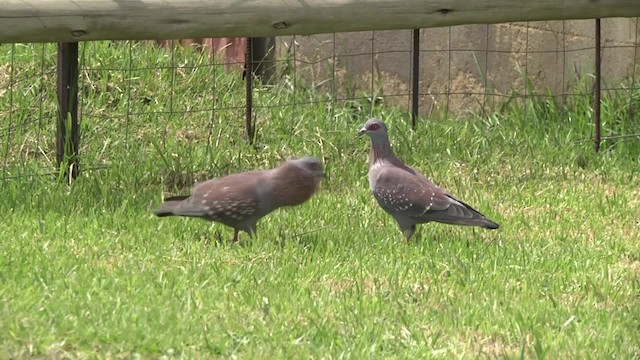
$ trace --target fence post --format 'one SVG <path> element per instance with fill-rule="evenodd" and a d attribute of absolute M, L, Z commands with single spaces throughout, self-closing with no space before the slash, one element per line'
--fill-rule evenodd
<path fill-rule="evenodd" d="M 419 108 L 419 79 L 420 71 L 419 67 L 420 57 L 420 29 L 414 29 L 412 33 L 412 38 L 413 42 L 412 47 L 412 74 L 411 78 L 412 82 L 412 126 L 415 130 Z"/>
<path fill-rule="evenodd" d="M 253 37 L 252 50 L 251 58 L 254 64 L 254 72 L 257 78 L 258 78 L 264 83 L 270 83 L 274 80 L 275 70 L 275 37 Z"/>
<path fill-rule="evenodd" d="M 70 180 L 77 178 L 79 171 L 79 150 L 80 134 L 78 120 L 78 42 L 58 43 L 57 62 L 57 86 L 58 108 L 58 118 L 56 140 L 56 159 L 60 174 L 66 179 Z"/>
<path fill-rule="evenodd" d="M 593 107 L 594 111 L 594 126 L 595 124 L 594 134 L 595 152 L 599 152 L 601 145 L 601 23 L 599 18 L 597 18 L 595 24 L 595 75 Z"/>
<path fill-rule="evenodd" d="M 246 98 L 245 121 L 246 134 L 250 145 L 253 145 L 255 130 L 253 126 L 253 117 L 252 113 L 253 99 L 253 85 L 254 69 L 252 56 L 253 40 L 255 38 L 249 37 L 247 39 L 247 47 L 245 55 L 245 72 L 244 72 L 246 83 Z"/>

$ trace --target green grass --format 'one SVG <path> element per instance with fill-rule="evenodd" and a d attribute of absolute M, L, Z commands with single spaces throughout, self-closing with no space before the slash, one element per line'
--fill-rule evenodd
<path fill-rule="evenodd" d="M 0 46 L 0 92 L 8 89 L 8 77 L 23 80 L 0 96 L 0 125 L 4 131 L 0 140 L 3 165 L 0 240 L 0 358 L 102 358 L 156 357 L 212 358 L 634 358 L 640 355 L 640 237 L 639 140 L 605 140 L 602 153 L 595 154 L 588 139 L 592 133 L 588 98 L 573 99 L 564 109 L 547 100 L 507 105 L 487 118 L 427 119 L 413 132 L 406 113 L 381 105 L 372 110 L 387 121 L 397 155 L 502 225 L 496 232 L 434 224 L 419 226 L 417 236 L 407 244 L 393 220 L 378 208 L 368 190 L 367 169 L 368 140 L 354 135 L 369 113 L 302 89 L 293 94 L 286 86 L 262 87 L 256 93 L 257 111 L 257 147 L 248 146 L 243 135 L 243 82 L 224 73 L 222 66 L 208 66 L 208 58 L 188 51 L 169 52 L 138 44 L 100 42 L 84 44 L 85 65 L 93 69 L 82 74 L 82 174 L 70 187 L 46 174 L 55 172 L 53 135 L 55 128 L 55 46 L 7 45 Z M 275 166 L 286 157 L 313 154 L 326 160 L 329 175 L 318 194 L 302 206 L 275 212 L 258 223 L 258 237 L 251 241 L 244 233 L 240 244 L 231 244 L 232 229 L 191 219 L 158 219 L 149 212 L 165 194 L 186 191 L 192 181 L 237 171 Z M 640 133 L 640 126 L 632 115 L 640 93 L 633 98 L 608 98 L 603 110 L 605 135 Z M 202 65 L 194 69 L 126 70 L 130 62 L 135 66 Z M 219 111 L 210 112 L 214 99 Z"/>

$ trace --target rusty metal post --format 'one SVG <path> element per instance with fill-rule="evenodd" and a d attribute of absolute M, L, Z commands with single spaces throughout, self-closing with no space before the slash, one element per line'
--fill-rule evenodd
<path fill-rule="evenodd" d="M 274 80 L 276 67 L 275 64 L 275 37 L 254 37 L 252 42 L 251 49 L 251 55 L 254 66 L 254 71 L 256 78 L 267 84 L 272 83 Z"/>
<path fill-rule="evenodd" d="M 70 43 L 58 43 L 57 62 L 57 86 L 58 108 L 58 117 L 56 143 L 57 157 L 56 155 L 57 164 L 61 174 L 63 174 L 65 179 L 76 179 L 79 173 L 79 150 L 80 134 L 78 120 L 78 42 L 72 42 Z"/>
<path fill-rule="evenodd" d="M 595 77 L 593 106 L 594 112 L 594 126 L 595 124 L 594 135 L 595 151 L 599 153 L 601 145 L 601 22 L 599 18 L 597 18 L 595 23 Z"/>
<path fill-rule="evenodd" d="M 252 54 L 252 48 L 253 38 L 248 36 L 247 41 L 247 47 L 245 57 L 245 69 L 246 91 L 246 105 L 245 120 L 246 134 L 250 145 L 252 145 L 254 140 L 254 131 L 252 118 L 253 94 L 253 78 L 254 74 Z"/>
<path fill-rule="evenodd" d="M 420 71 L 419 67 L 420 57 L 420 29 L 414 29 L 412 33 L 412 41 L 413 39 L 412 48 L 412 74 L 411 78 L 412 82 L 412 126 L 415 130 L 418 115 L 419 107 L 419 77 Z"/>

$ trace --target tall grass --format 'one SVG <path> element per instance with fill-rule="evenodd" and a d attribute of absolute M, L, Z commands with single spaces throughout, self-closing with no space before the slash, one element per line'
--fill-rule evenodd
<path fill-rule="evenodd" d="M 43 174 L 55 173 L 53 136 L 55 128 L 54 47 L 50 45 L 2 45 L 0 66 L 19 82 L 12 85 L 0 74 L 0 118 L 3 166 L 0 240 L 0 358 L 53 357 L 86 358 L 175 357 L 299 358 L 303 357 L 386 358 L 630 358 L 638 356 L 640 269 L 638 163 L 640 141 L 628 135 L 640 132 L 634 113 L 640 96 L 606 97 L 602 109 L 606 139 L 601 154 L 593 153 L 590 101 L 587 97 L 569 98 L 562 107 L 550 97 L 534 97 L 523 103 L 514 100 L 486 117 L 425 119 L 412 131 L 407 113 L 378 101 L 358 105 L 327 100 L 327 95 L 300 86 L 294 92 L 286 84 L 260 87 L 256 93 L 257 146 L 249 146 L 243 135 L 244 86 L 237 74 L 229 75 L 205 55 L 180 48 L 173 52 L 133 43 L 85 43 L 81 91 L 82 121 L 81 176 L 70 185 Z M 273 213 L 258 224 L 258 237 L 231 244 L 231 229 L 191 219 L 158 219 L 149 212 L 166 193 L 185 193 L 194 181 L 239 171 L 275 166 L 285 158 L 305 154 L 323 157 L 329 173 L 319 193 L 303 206 Z M 387 121 L 397 155 L 503 226 L 493 232 L 435 224 L 421 225 L 414 241 L 406 243 L 394 222 L 375 204 L 366 181 L 368 141 L 354 134 L 371 112 Z"/>

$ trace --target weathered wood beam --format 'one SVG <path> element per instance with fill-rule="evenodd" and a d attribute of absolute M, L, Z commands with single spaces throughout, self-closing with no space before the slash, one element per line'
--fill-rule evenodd
<path fill-rule="evenodd" d="M 385 0 L 82 0 L 0 0 L 0 42 L 70 42 L 88 40 L 163 39 L 238 36 L 269 36 L 374 30 L 423 28 L 475 23 L 497 23 L 519 21 L 628 17 L 640 16 L 640 0 Z"/>

